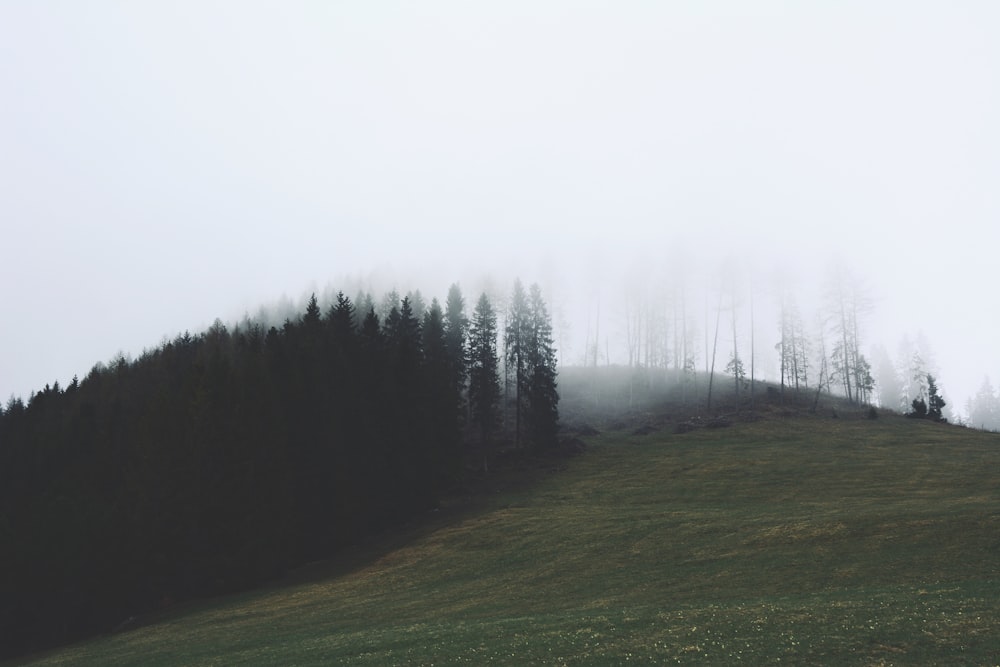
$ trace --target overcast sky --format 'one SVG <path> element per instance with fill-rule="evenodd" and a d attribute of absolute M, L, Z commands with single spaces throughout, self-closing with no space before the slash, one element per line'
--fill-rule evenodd
<path fill-rule="evenodd" d="M 943 388 L 961 404 L 987 374 L 1000 381 L 997 280 L 1000 228 L 1000 2 L 245 2 L 72 2 L 7 0 L 0 10 L 0 396 L 23 395 L 57 379 L 63 382 L 122 350 L 134 354 L 186 329 L 197 330 L 218 317 L 233 319 L 285 294 L 295 299 L 342 276 L 429 271 L 439 283 L 506 268 L 570 291 L 598 275 L 612 286 L 639 256 L 667 260 L 679 247 L 687 259 L 708 262 L 736 252 L 766 270 L 793 259 L 801 276 L 816 275 L 838 254 L 864 275 L 878 299 L 867 339 L 894 350 L 899 335 L 924 329 L 937 354 Z"/>

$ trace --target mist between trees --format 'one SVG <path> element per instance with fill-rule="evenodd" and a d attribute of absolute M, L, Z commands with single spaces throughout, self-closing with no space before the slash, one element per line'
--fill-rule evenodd
<path fill-rule="evenodd" d="M 705 387 L 696 391 L 704 406 L 711 408 L 713 397 L 748 399 L 760 382 L 772 383 L 784 395 L 791 392 L 804 396 L 818 391 L 844 397 L 852 402 L 910 413 L 915 401 L 930 401 L 928 375 L 934 379 L 941 399 L 947 394 L 948 371 L 941 368 L 927 336 L 920 329 L 887 343 L 887 336 L 898 335 L 896 322 L 889 327 L 879 317 L 884 304 L 877 287 L 841 262 L 819 263 L 805 278 L 776 263 L 777 268 L 762 270 L 736 257 L 720 263 L 697 262 L 673 255 L 661 263 L 639 262 L 610 276 L 599 265 L 565 291 L 553 286 L 555 332 L 563 365 L 590 368 L 618 366 L 633 369 L 636 383 L 678 387 L 686 397 L 704 377 Z M 962 422 L 946 400 L 941 418 Z"/>
<path fill-rule="evenodd" d="M 436 298 L 427 303 L 420 293 L 361 294 L 355 302 L 341 292 L 325 307 L 312 295 L 303 312 L 274 325 L 248 320 L 228 328 L 219 320 L 201 335 L 182 334 L 132 361 L 121 355 L 62 388 L 57 382 L 23 401 L 12 399 L 0 416 L 0 631 L 3 656 L 26 652 L 109 630 L 124 620 L 182 599 L 242 589 L 271 578 L 296 565 L 327 556 L 361 537 L 435 507 L 441 493 L 459 481 L 464 466 L 487 468 L 495 447 L 544 450 L 555 445 L 559 419 L 555 353 L 550 318 L 540 288 L 515 282 L 507 305 L 500 314 L 486 293 L 480 295 L 470 316 L 459 285 L 451 286 L 444 307 Z"/>

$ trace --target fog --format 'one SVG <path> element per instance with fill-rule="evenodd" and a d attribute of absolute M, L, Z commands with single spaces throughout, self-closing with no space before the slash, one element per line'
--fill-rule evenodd
<path fill-rule="evenodd" d="M 995 259 L 1000 240 L 1000 7 L 995 3 L 605 3 L 282 3 L 64 3 L 43 1 L 0 5 L 0 281 L 3 291 L 0 337 L 0 397 L 27 394 L 56 380 L 63 384 L 120 351 L 134 355 L 184 330 L 200 329 L 331 288 L 421 289 L 428 301 L 460 280 L 469 305 L 483 288 L 505 295 L 514 276 L 540 284 L 552 306 L 563 363 L 581 363 L 599 328 L 604 362 L 627 363 L 628 300 L 666 307 L 665 293 L 683 284 L 704 347 L 705 310 L 715 311 L 722 272 L 739 267 L 738 339 L 749 335 L 749 294 L 754 293 L 755 343 L 765 375 L 776 369 L 777 284 L 789 285 L 809 327 L 826 308 L 821 296 L 832 267 L 847 266 L 873 303 L 861 322 L 862 346 L 869 359 L 880 344 L 894 357 L 904 335 L 931 348 L 944 395 L 959 412 L 987 374 L 1000 382 Z"/>

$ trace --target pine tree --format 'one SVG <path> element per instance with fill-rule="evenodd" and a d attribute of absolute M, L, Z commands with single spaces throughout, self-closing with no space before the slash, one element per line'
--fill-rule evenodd
<path fill-rule="evenodd" d="M 527 398 L 530 375 L 528 354 L 530 322 L 528 301 L 521 280 L 515 280 L 505 335 L 506 363 L 509 370 L 513 370 L 515 393 L 515 443 L 519 448 L 521 441 L 524 402 Z"/>
<path fill-rule="evenodd" d="M 407 292 L 406 297 L 412 310 L 414 318 L 419 322 L 423 322 L 427 307 L 422 294 L 419 289 L 417 290 Z"/>
<path fill-rule="evenodd" d="M 464 397 L 468 375 L 467 340 L 469 325 L 469 321 L 465 314 L 465 302 L 458 284 L 452 284 L 449 290 L 444 317 L 444 330 L 446 349 L 451 371 L 451 380 L 455 390 L 460 399 L 460 414 L 464 415 L 465 402 Z"/>
<path fill-rule="evenodd" d="M 533 284 L 530 289 L 527 317 L 528 347 L 526 356 L 529 375 L 526 418 L 529 436 L 534 447 L 547 447 L 555 444 L 558 431 L 558 406 L 559 398 L 556 379 L 557 373 L 557 359 L 553 340 L 551 319 L 537 284 Z"/>
<path fill-rule="evenodd" d="M 942 414 L 942 410 L 946 404 L 943 398 L 939 395 L 934 376 L 927 374 L 928 396 L 928 418 L 939 422 L 944 421 Z"/>
<path fill-rule="evenodd" d="M 318 326 L 321 318 L 320 311 L 315 293 L 313 293 L 308 302 L 306 311 L 303 320 L 307 327 L 313 328 Z"/>
<path fill-rule="evenodd" d="M 459 430 L 461 405 L 459 392 L 451 377 L 453 371 L 444 328 L 444 316 L 439 302 L 435 297 L 424 314 L 422 330 L 424 357 L 424 393 L 427 404 L 430 440 L 427 444 L 431 461 L 430 472 L 436 489 L 457 476 L 461 459 Z"/>
<path fill-rule="evenodd" d="M 350 299 L 341 291 L 337 295 L 337 301 L 331 308 L 328 315 L 327 320 L 333 331 L 334 339 L 338 341 L 344 341 L 349 339 L 354 333 L 356 315 L 354 306 Z"/>
<path fill-rule="evenodd" d="M 473 313 L 469 335 L 469 399 L 473 423 L 478 425 L 483 443 L 488 446 L 499 422 L 500 387 L 498 369 L 497 342 L 497 316 L 485 292 L 480 297 Z"/>

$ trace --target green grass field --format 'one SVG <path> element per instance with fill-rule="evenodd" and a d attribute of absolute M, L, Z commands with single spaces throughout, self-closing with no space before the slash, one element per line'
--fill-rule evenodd
<path fill-rule="evenodd" d="M 536 483 L 514 485 L 464 507 L 447 506 L 401 538 L 390 535 L 345 554 L 343 561 L 316 565 L 281 586 L 170 610 L 142 627 L 34 658 L 37 665 L 302 665 L 511 664 L 596 665 L 635 664 L 1000 665 L 1000 436 L 900 418 L 838 419 L 803 416 L 784 419 L 776 415 L 764 420 L 678 434 L 665 430 L 643 436 L 611 431 L 587 439 L 587 453 L 558 463 L 559 471 L 535 469 Z"/>

